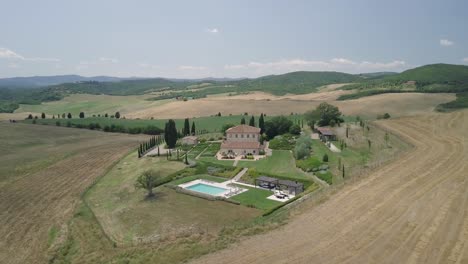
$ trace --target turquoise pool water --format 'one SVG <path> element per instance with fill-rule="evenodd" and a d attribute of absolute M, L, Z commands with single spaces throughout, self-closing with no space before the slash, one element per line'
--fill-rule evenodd
<path fill-rule="evenodd" d="M 213 186 L 201 183 L 198 183 L 185 188 L 187 189 L 198 192 L 209 194 L 214 196 L 224 192 L 228 190 L 227 189 Z"/>

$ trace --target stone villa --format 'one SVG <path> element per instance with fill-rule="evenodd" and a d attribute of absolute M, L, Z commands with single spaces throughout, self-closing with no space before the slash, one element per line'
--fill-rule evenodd
<path fill-rule="evenodd" d="M 221 147 L 221 153 L 239 155 L 243 155 L 250 154 L 257 155 L 264 150 L 264 146 L 260 142 L 260 128 L 250 126 L 246 125 L 240 125 L 228 129 L 226 132 L 226 139 L 222 142 Z"/>

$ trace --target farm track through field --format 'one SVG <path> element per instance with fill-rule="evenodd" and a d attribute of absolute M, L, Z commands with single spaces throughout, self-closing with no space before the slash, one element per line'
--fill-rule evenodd
<path fill-rule="evenodd" d="M 279 229 L 265 234 L 248 238 L 222 251 L 195 260 L 196 263 L 468 263 L 468 111 L 446 114 L 430 114 L 418 117 L 410 117 L 381 122 L 381 126 L 401 136 L 416 147 L 401 155 L 397 160 L 374 171 L 370 176 L 345 187 L 322 204 L 316 206 L 304 204 L 297 209 L 301 211 L 290 223 Z"/>
<path fill-rule="evenodd" d="M 98 177 L 104 173 L 108 167 L 127 153 L 132 147 L 136 146 L 138 138 L 125 135 L 107 138 L 103 135 L 101 141 L 97 140 L 90 146 L 83 149 L 78 153 L 54 164 L 38 172 L 8 183 L 2 186 L 0 190 L 0 263 L 45 263 L 48 249 L 47 243 L 49 230 L 53 226 L 60 228 L 71 216 L 82 192 Z"/>

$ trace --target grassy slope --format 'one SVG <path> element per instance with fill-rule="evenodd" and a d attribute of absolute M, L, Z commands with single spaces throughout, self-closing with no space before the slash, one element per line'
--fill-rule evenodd
<path fill-rule="evenodd" d="M 123 115 L 130 112 L 141 110 L 147 108 L 161 105 L 167 102 L 166 100 L 156 101 L 148 101 L 144 99 L 148 96 L 120 96 L 102 95 L 80 94 L 74 94 L 64 98 L 62 100 L 33 105 L 29 104 L 21 104 L 18 109 L 15 110 L 16 113 L 26 112 L 41 113 L 43 112 L 50 116 L 65 113 L 70 113 L 76 117 L 82 111 L 88 115 L 99 114 L 103 115 L 107 113 L 111 115 L 118 111 Z"/>
<path fill-rule="evenodd" d="M 275 175 L 283 176 L 294 179 L 303 179 L 310 180 L 310 177 L 300 170 L 296 169 L 295 160 L 291 152 L 287 150 L 273 150 L 273 155 L 257 161 L 239 161 L 237 166 L 251 168 L 255 168 L 257 171 Z"/>
<path fill-rule="evenodd" d="M 426 92 L 430 93 L 445 92 L 456 92 L 460 99 L 438 107 L 438 110 L 444 111 L 468 107 L 468 104 L 464 103 L 465 99 L 464 93 L 468 91 L 468 66 L 461 65 L 441 64 L 433 64 L 419 67 L 405 71 L 399 74 L 387 76 L 376 80 L 370 80 L 359 83 L 346 86 L 342 89 L 356 90 L 355 93 L 339 96 L 338 100 L 346 100 L 353 99 L 385 93 L 416 92 Z M 415 81 L 416 85 L 409 85 L 405 83 L 409 81 Z"/>

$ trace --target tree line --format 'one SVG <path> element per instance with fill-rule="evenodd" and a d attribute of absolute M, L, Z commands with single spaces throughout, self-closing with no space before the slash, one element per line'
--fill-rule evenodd
<path fill-rule="evenodd" d="M 143 156 L 150 150 L 157 146 L 158 146 L 164 142 L 162 137 L 161 136 L 155 137 L 157 136 L 152 136 L 148 141 L 141 143 L 140 144 L 138 148 L 138 158 L 140 158 Z M 159 146 L 158 148 L 158 157 L 159 155 Z"/>

